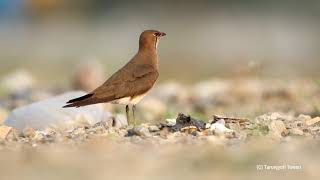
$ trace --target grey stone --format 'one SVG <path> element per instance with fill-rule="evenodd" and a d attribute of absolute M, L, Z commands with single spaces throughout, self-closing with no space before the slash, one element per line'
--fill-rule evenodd
<path fill-rule="evenodd" d="M 148 127 L 149 131 L 151 132 L 155 132 L 160 131 L 159 127 L 154 125 L 152 125 Z"/>
<path fill-rule="evenodd" d="M 147 125 L 143 124 L 142 124 L 138 126 L 137 126 L 132 129 L 134 131 L 132 132 L 134 136 L 135 135 L 136 135 L 144 137 L 150 137 L 152 136 L 151 133 L 150 133 L 148 128 Z"/>
<path fill-rule="evenodd" d="M 151 137 L 152 135 L 150 133 L 148 128 L 144 126 L 143 126 L 139 128 L 138 127 L 137 131 L 140 136 L 147 137 Z"/>
<path fill-rule="evenodd" d="M 287 132 L 284 122 L 283 124 L 283 121 L 279 120 L 273 120 L 269 125 L 269 127 L 268 125 L 269 131 L 268 136 L 278 139 L 281 139 L 283 136 L 288 134 L 288 130 Z"/>

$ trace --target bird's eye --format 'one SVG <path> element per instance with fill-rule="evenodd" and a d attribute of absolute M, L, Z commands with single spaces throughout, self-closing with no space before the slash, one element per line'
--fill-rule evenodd
<path fill-rule="evenodd" d="M 158 32 L 154 33 L 153 35 L 157 37 L 160 36 L 160 33 Z"/>

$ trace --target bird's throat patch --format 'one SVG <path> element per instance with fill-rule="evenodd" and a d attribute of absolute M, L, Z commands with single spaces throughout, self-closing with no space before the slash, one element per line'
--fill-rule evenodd
<path fill-rule="evenodd" d="M 154 47 L 155 45 L 155 49 L 157 49 L 159 41 L 159 37 L 156 37 L 155 43 Z"/>

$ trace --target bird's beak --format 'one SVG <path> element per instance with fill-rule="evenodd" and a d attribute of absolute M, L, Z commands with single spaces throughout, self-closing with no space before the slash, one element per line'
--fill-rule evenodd
<path fill-rule="evenodd" d="M 167 36 L 166 35 L 166 33 L 162 32 L 160 32 L 159 37 Z"/>

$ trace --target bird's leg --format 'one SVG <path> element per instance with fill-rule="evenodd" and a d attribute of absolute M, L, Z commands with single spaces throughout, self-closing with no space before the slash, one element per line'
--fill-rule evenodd
<path fill-rule="evenodd" d="M 129 105 L 126 105 L 126 115 L 128 126 L 129 124 L 129 119 L 130 121 L 129 116 Z"/>
<path fill-rule="evenodd" d="M 133 118 L 133 125 L 135 126 L 136 125 L 135 114 L 136 106 L 134 105 L 132 106 Z"/>

